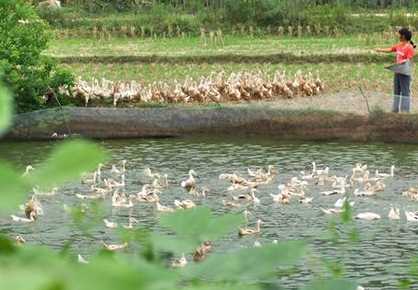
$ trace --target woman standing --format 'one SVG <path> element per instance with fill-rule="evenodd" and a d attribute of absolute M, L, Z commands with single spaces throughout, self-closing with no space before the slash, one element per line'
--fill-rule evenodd
<path fill-rule="evenodd" d="M 412 74 L 410 61 L 413 57 L 415 53 L 414 49 L 416 46 L 412 40 L 412 32 L 407 28 L 403 28 L 398 31 L 400 42 L 390 48 L 378 49 L 375 51 L 380 52 L 396 52 L 396 63 L 398 66 L 400 72 L 395 72 L 394 81 L 394 95 L 393 112 L 410 112 L 410 96 L 411 74 Z"/>

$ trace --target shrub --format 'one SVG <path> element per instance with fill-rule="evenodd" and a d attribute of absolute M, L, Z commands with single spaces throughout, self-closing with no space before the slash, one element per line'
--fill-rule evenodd
<path fill-rule="evenodd" d="M 1 0 L 0 5 L 0 69 L 3 73 L 3 81 L 11 88 L 15 95 L 17 111 L 20 112 L 37 109 L 42 107 L 44 102 L 42 97 L 47 94 L 57 94 L 59 87 L 72 84 L 73 78 L 68 72 L 58 68 L 55 61 L 41 54 L 46 48 L 51 35 L 45 22 L 41 20 L 32 7 L 23 0 Z"/>

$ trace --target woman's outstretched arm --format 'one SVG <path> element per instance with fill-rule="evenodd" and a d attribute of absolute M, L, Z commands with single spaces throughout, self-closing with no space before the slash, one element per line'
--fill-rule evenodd
<path fill-rule="evenodd" d="M 391 48 L 378 48 L 374 51 L 378 52 L 382 52 L 386 53 L 393 52 L 393 49 Z"/>

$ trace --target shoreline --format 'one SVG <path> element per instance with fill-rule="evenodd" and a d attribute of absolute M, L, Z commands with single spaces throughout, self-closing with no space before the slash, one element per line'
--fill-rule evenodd
<path fill-rule="evenodd" d="M 366 142 L 372 141 L 383 142 L 410 143 L 418 144 L 418 114 L 396 114 L 377 111 L 367 115 L 320 110 L 290 110 L 254 105 L 233 105 L 218 107 L 191 106 L 155 108 L 104 108 L 66 107 L 61 110 L 56 108 L 37 111 L 16 115 L 14 125 L 4 139 L 20 141 L 51 140 L 60 139 L 51 135 L 56 133 L 60 136 L 71 133 L 78 136 L 95 139 L 119 139 L 138 138 L 179 137 L 199 135 L 258 135 L 266 137 L 273 136 L 284 140 L 295 141 L 343 141 Z"/>

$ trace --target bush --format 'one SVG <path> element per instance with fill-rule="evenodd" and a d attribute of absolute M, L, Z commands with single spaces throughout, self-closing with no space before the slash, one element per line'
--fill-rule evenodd
<path fill-rule="evenodd" d="M 44 105 L 43 97 L 47 94 L 58 94 L 59 87 L 72 84 L 73 80 L 72 76 L 67 72 L 58 68 L 55 62 L 51 59 L 41 54 L 46 48 L 51 35 L 46 24 L 38 16 L 33 8 L 23 0 L 1 0 L 0 5 L 0 69 L 3 73 L 3 81 L 11 88 L 15 95 L 17 111 L 20 112 L 32 110 L 40 108 Z"/>

